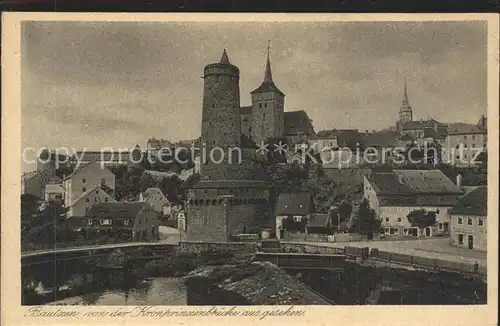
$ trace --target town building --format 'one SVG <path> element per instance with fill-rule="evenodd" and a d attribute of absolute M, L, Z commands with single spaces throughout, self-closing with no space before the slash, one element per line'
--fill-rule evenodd
<path fill-rule="evenodd" d="M 306 232 L 310 239 L 310 235 L 317 234 L 328 235 L 332 233 L 332 221 L 328 213 L 313 213 L 309 215 L 308 220 L 306 226 Z"/>
<path fill-rule="evenodd" d="M 451 222 L 450 242 L 452 246 L 463 247 L 479 251 L 487 251 L 487 186 L 481 186 L 469 192 L 459 199 L 457 203 L 453 207 L 450 212 L 450 224 Z"/>
<path fill-rule="evenodd" d="M 64 178 L 65 200 L 65 205 L 69 207 L 86 192 L 96 187 L 100 187 L 104 189 L 114 197 L 115 181 L 115 175 L 105 166 L 103 166 L 99 163 L 94 162 L 81 165 L 73 171 L 73 173 Z"/>
<path fill-rule="evenodd" d="M 78 217 L 85 216 L 86 213 L 89 212 L 92 206 L 99 203 L 113 203 L 117 201 L 114 199 L 112 191 L 108 188 L 99 186 L 93 186 L 92 188 L 88 189 L 83 193 L 79 197 L 72 201 L 70 205 L 66 205 L 68 208 L 67 216 L 70 217 L 74 216 Z"/>
<path fill-rule="evenodd" d="M 101 203 L 93 205 L 89 212 L 85 216 L 85 222 L 82 228 L 88 235 L 92 234 L 107 235 L 111 238 L 133 241 L 147 241 L 154 242 L 159 240 L 159 226 L 157 214 L 146 202 L 121 202 L 119 203 Z"/>
<path fill-rule="evenodd" d="M 146 202 L 151 206 L 153 210 L 157 212 L 162 216 L 169 216 L 171 213 L 171 204 L 167 198 L 159 188 L 149 188 L 140 194 L 140 198 L 139 201 Z"/>
<path fill-rule="evenodd" d="M 47 183 L 44 188 L 44 200 L 48 202 L 56 202 L 60 204 L 64 205 L 64 198 L 65 190 L 61 179 L 57 177 L 55 177 Z"/>
<path fill-rule="evenodd" d="M 439 170 L 394 170 L 390 172 L 378 172 L 365 175 L 364 182 L 364 196 L 375 211 L 377 216 L 382 221 L 382 230 L 386 236 L 400 237 L 407 236 L 433 236 L 443 234 L 449 234 L 450 228 L 450 223 L 448 211 L 455 205 L 459 197 L 463 194 L 462 190 Z M 410 224 L 407 217 L 409 213 L 420 209 L 435 212 L 436 216 L 436 224 L 421 230 L 417 227 Z"/>
<path fill-rule="evenodd" d="M 306 218 L 308 219 L 311 213 L 315 212 L 315 208 L 313 199 L 310 193 L 306 192 L 299 192 L 295 193 L 283 193 L 278 196 L 276 207 L 276 235 L 278 239 L 283 239 L 286 230 L 284 229 L 283 224 L 285 219 L 292 219 L 296 222 L 299 222 Z"/>
<path fill-rule="evenodd" d="M 201 180 L 189 186 L 187 190 L 186 223 L 186 231 L 181 233 L 183 241 L 230 241 L 237 235 L 253 230 L 258 230 L 262 221 L 259 220 L 267 208 L 269 191 L 266 183 L 256 178 L 257 169 L 252 158 L 255 153 L 256 143 L 241 132 L 240 96 L 239 83 L 240 69 L 231 63 L 225 49 L 220 61 L 206 66 L 204 70 L 204 90 L 202 108 L 201 142 L 206 145 L 206 153 L 213 153 L 212 157 L 201 157 Z M 265 77 L 264 87 L 255 90 L 253 100 L 257 110 L 262 113 L 265 107 L 264 102 L 275 113 L 278 109 L 280 101 L 276 96 L 282 96 L 270 84 L 270 79 Z M 234 147 L 241 149 L 241 160 L 232 156 Z M 255 121 L 265 118 L 255 116 Z M 273 124 L 278 124 L 278 120 L 273 118 Z M 266 129 L 272 125 L 265 123 Z"/>
<path fill-rule="evenodd" d="M 443 147 L 444 155 L 444 160 L 448 163 L 455 166 L 472 166 L 480 164 L 480 154 L 487 152 L 487 130 L 486 119 L 483 115 L 477 124 L 470 124 L 460 123 L 450 124 L 448 128 L 448 133 Z"/>
<path fill-rule="evenodd" d="M 54 181 L 56 169 L 56 160 L 59 158 L 60 162 L 64 162 L 65 158 L 57 155 L 56 153 L 52 152 L 45 148 L 45 149 L 41 151 L 36 160 L 37 167 L 35 171 L 32 171 L 22 174 L 21 179 L 21 194 L 29 194 L 43 200 L 45 199 L 45 186 Z"/>

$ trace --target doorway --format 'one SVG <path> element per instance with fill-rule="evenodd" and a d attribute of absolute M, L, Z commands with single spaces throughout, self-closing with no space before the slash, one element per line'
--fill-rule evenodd
<path fill-rule="evenodd" d="M 430 237 L 431 235 L 431 229 L 432 228 L 428 227 L 425 229 L 425 235 L 426 237 Z"/>
<path fill-rule="evenodd" d="M 444 224 L 443 222 L 443 231 L 444 233 L 448 233 L 449 231 L 449 223 L 445 222 Z"/>
<path fill-rule="evenodd" d="M 468 235 L 468 247 L 469 249 L 473 249 L 473 237 L 472 235 Z"/>

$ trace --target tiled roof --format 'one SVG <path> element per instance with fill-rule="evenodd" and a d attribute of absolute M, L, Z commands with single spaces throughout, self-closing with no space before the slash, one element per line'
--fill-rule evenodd
<path fill-rule="evenodd" d="M 196 183 L 188 187 L 191 188 L 198 189 L 219 188 L 266 188 L 268 187 L 267 183 L 263 181 L 247 180 L 204 180 Z"/>
<path fill-rule="evenodd" d="M 240 107 L 240 115 L 247 115 L 252 113 L 252 106 L 242 106 L 244 107 Z"/>
<path fill-rule="evenodd" d="M 394 170 L 393 172 L 385 173 L 374 173 L 367 177 L 370 183 L 378 194 L 383 194 L 461 194 L 462 190 L 459 188 L 447 177 L 439 170 Z"/>
<path fill-rule="evenodd" d="M 109 188 L 105 189 L 104 188 L 100 186 L 97 186 L 90 189 L 80 195 L 76 200 L 72 202 L 71 206 L 73 206 L 80 201 L 85 198 L 94 191 L 99 190 L 103 191 L 111 200 L 113 202 L 117 201 L 108 193 L 109 189 L 108 191 Z"/>
<path fill-rule="evenodd" d="M 357 143 L 361 143 L 363 140 L 363 135 L 356 129 L 342 129 L 340 130 L 335 129 L 331 130 L 323 130 L 317 133 L 322 138 L 336 138 L 339 146 L 342 147 L 348 147 L 354 149 Z"/>
<path fill-rule="evenodd" d="M 90 162 L 88 163 L 84 163 L 79 166 L 69 175 L 64 178 L 64 180 L 70 179 L 72 177 L 79 172 L 88 167 L 92 165 L 93 164 L 97 164 L 100 166 L 101 163 L 94 162 Z M 104 166 L 103 169 L 104 170 L 108 170 L 111 174 L 112 172 L 108 168 Z"/>
<path fill-rule="evenodd" d="M 104 203 L 94 204 L 86 215 L 88 217 L 95 218 L 99 218 L 103 217 L 108 218 L 134 218 L 145 208 L 151 208 L 151 206 L 145 202 L 121 202 L 117 203 Z"/>
<path fill-rule="evenodd" d="M 390 131 L 381 131 L 369 134 L 363 134 L 361 142 L 365 145 L 369 146 L 393 147 L 397 145 L 396 141 L 400 134 L 396 131 Z"/>
<path fill-rule="evenodd" d="M 310 119 L 307 114 L 303 109 L 298 111 L 284 112 L 284 117 L 285 135 L 296 135 L 300 133 L 308 135 L 311 135 L 315 133 Z"/>
<path fill-rule="evenodd" d="M 252 94 L 257 93 L 272 92 L 276 92 L 283 96 L 285 96 L 285 95 L 282 91 L 278 89 L 276 85 L 272 81 L 270 82 L 264 82 L 257 88 L 250 93 Z"/>
<path fill-rule="evenodd" d="M 450 124 L 448 127 L 448 134 L 451 135 L 474 134 L 485 134 L 487 131 L 478 125 L 461 123 L 453 123 L 455 124 Z"/>
<path fill-rule="evenodd" d="M 305 192 L 301 193 L 283 193 L 279 195 L 277 203 L 276 215 L 305 215 L 309 214 L 314 211 L 314 206 L 311 195 L 312 194 Z"/>
<path fill-rule="evenodd" d="M 487 216 L 487 186 L 481 186 L 461 197 L 456 204 L 452 209 L 450 213 L 457 215 L 472 215 Z"/>
<path fill-rule="evenodd" d="M 320 213 L 313 213 L 315 214 L 310 214 L 307 224 L 308 227 L 327 227 L 330 221 L 330 218 L 328 214 Z"/>
<path fill-rule="evenodd" d="M 441 127 L 445 126 L 445 124 L 443 124 L 433 119 L 428 119 L 430 120 L 413 121 L 407 122 L 402 125 L 403 130 L 414 129 L 423 129 L 427 127 L 434 127 L 434 125 L 437 125 L 438 127 L 442 126 Z"/>
<path fill-rule="evenodd" d="M 160 195 L 165 197 L 165 196 L 161 190 L 162 189 L 156 188 L 148 188 L 143 192 L 143 196 L 148 197 L 146 196 L 155 195 Z"/>

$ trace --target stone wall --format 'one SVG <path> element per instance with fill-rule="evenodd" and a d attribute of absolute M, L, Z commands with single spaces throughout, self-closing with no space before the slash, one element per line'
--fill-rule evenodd
<path fill-rule="evenodd" d="M 244 242 L 206 242 L 188 241 L 184 241 L 179 243 L 179 252 L 199 254 L 202 253 L 215 251 L 219 253 L 228 252 L 247 252 L 252 253 L 256 251 L 257 245 L 256 243 Z"/>
<path fill-rule="evenodd" d="M 281 246 L 285 251 L 290 250 L 297 252 L 305 253 L 309 253 L 332 254 L 343 254 L 345 249 L 341 248 L 327 247 L 320 245 L 300 243 L 288 242 L 281 242 Z"/>
<path fill-rule="evenodd" d="M 228 237 L 226 221 L 226 209 L 222 204 L 208 205 L 188 205 L 186 212 L 187 217 L 186 220 L 186 228 L 185 239 L 188 241 L 229 241 Z"/>

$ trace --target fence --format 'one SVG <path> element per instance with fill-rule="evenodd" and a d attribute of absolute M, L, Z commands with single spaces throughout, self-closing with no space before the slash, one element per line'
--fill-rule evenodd
<path fill-rule="evenodd" d="M 456 271 L 471 274 L 471 273 L 478 274 L 485 277 L 487 271 L 485 267 L 479 266 L 477 272 L 474 269 L 473 264 L 461 262 L 457 262 L 445 260 L 410 255 L 398 253 L 394 253 L 385 251 L 381 251 L 377 249 L 372 249 L 370 253 L 371 257 L 381 260 L 392 262 L 401 263 L 406 265 L 419 266 L 427 268 L 440 269 L 438 270 Z"/>

